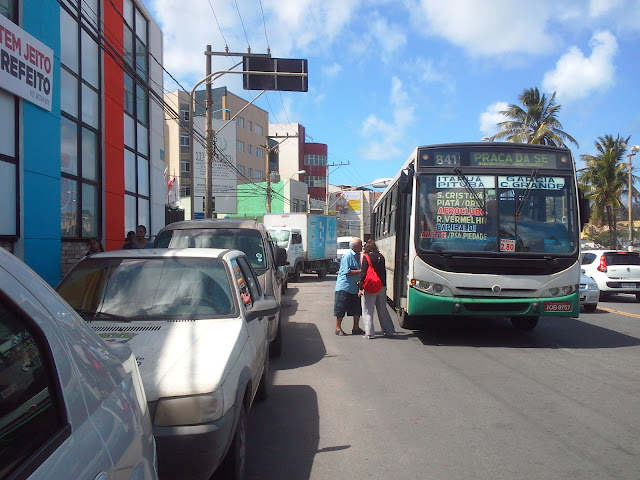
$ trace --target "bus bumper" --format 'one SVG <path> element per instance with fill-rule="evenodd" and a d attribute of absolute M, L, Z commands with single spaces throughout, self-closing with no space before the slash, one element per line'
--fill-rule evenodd
<path fill-rule="evenodd" d="M 472 316 L 494 317 L 533 316 L 578 317 L 580 305 L 578 291 L 570 295 L 555 297 L 521 298 L 507 298 L 489 297 L 485 298 L 471 297 L 448 297 L 429 294 L 412 287 L 408 290 L 407 314 L 412 315 L 437 315 L 474 317 Z"/>

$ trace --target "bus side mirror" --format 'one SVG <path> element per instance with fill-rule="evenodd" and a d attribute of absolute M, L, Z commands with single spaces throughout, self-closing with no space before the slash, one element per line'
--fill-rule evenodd
<path fill-rule="evenodd" d="M 589 200 L 585 197 L 583 192 L 579 188 L 579 203 L 580 225 L 580 230 L 582 231 L 585 224 L 589 222 L 591 212 Z"/>
<path fill-rule="evenodd" d="M 407 194 L 411 193 L 413 176 L 413 169 L 403 169 L 398 182 L 398 189 L 400 194 Z"/>

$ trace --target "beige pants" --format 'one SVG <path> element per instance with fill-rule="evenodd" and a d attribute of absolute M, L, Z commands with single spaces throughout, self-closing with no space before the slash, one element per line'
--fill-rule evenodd
<path fill-rule="evenodd" d="M 391 334 L 395 333 L 395 328 L 392 320 L 388 312 L 386 302 L 386 287 L 384 287 L 376 293 L 369 293 L 365 291 L 361 298 L 362 306 L 362 316 L 366 335 L 375 335 L 373 320 L 374 313 L 377 309 L 378 318 L 383 332 L 387 334 Z"/>

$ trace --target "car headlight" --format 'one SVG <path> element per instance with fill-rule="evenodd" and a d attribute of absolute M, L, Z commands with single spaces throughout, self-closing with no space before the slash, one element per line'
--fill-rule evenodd
<path fill-rule="evenodd" d="M 590 278 L 587 282 L 586 281 L 585 288 L 588 290 L 596 290 L 599 288 L 597 284 L 594 280 Z"/>
<path fill-rule="evenodd" d="M 213 392 L 207 394 L 181 397 L 163 398 L 159 400 L 157 404 L 153 422 L 157 426 L 171 426 L 196 425 L 208 423 L 219 419 L 223 413 L 223 392 L 221 388 Z"/>

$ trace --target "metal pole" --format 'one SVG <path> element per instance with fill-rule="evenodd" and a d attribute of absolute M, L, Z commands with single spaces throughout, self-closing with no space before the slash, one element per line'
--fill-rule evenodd
<path fill-rule="evenodd" d="M 206 117 L 205 130 L 206 143 L 205 148 L 205 191 L 204 202 L 205 218 L 212 218 L 212 172 L 213 150 L 212 107 L 212 101 L 211 78 L 206 81 L 205 113 Z M 205 53 L 206 57 L 206 75 L 208 78 L 211 74 L 212 66 L 211 45 L 207 45 L 207 49 Z"/>
<path fill-rule="evenodd" d="M 628 190 L 628 223 L 629 221 L 628 230 L 628 251 L 633 251 L 633 227 L 632 220 L 632 190 L 633 186 L 632 175 L 632 158 L 633 154 L 630 153 L 628 156 L 629 167 L 628 168 L 628 183 L 629 181 Z"/>
<path fill-rule="evenodd" d="M 266 156 L 266 165 L 265 170 L 266 178 L 265 176 L 266 186 L 266 212 L 271 214 L 271 203 L 272 199 L 271 182 L 270 176 L 269 157 L 269 152 L 267 149 Z"/>

